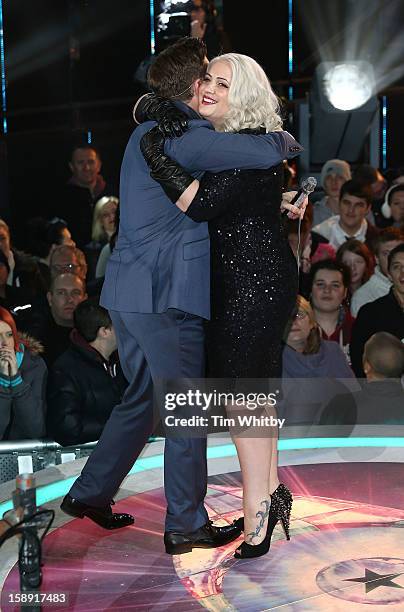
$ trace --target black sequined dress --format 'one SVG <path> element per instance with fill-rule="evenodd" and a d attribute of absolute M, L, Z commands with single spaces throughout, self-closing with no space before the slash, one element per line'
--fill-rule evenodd
<path fill-rule="evenodd" d="M 298 288 L 297 266 L 281 222 L 280 204 L 282 193 L 282 165 L 263 170 L 233 170 L 216 173 L 205 173 L 201 181 L 199 190 L 187 212 L 190 217 L 197 221 L 208 220 L 211 246 L 211 319 L 206 328 L 208 375 L 213 378 L 279 378 L 281 374 L 282 337 L 289 317 L 295 305 Z"/>

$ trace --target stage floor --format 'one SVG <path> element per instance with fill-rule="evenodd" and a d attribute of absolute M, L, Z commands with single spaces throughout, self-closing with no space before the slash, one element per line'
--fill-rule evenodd
<path fill-rule="evenodd" d="M 68 606 L 53 605 L 48 609 L 80 611 L 129 610 L 182 612 L 204 608 L 213 611 L 252 611 L 274 610 L 291 611 L 404 610 L 404 511 L 403 464 L 370 462 L 288 466 L 280 469 L 281 478 L 292 490 L 295 498 L 291 524 L 291 541 L 287 542 L 278 526 L 270 550 L 266 556 L 253 560 L 234 560 L 233 553 L 239 541 L 216 550 L 196 550 L 191 553 L 172 557 L 164 553 L 162 542 L 165 506 L 162 488 L 131 496 L 117 503 L 114 510 L 133 513 L 137 519 L 135 525 L 118 531 L 105 531 L 87 520 L 73 520 L 54 530 L 45 540 L 42 593 L 68 593 Z M 211 519 L 219 523 L 230 522 L 241 513 L 240 473 L 210 476 L 206 502 Z M 10 594 L 18 592 L 18 569 L 14 567 L 5 581 L 2 599 L 2 611 L 19 610 L 8 602 Z"/>

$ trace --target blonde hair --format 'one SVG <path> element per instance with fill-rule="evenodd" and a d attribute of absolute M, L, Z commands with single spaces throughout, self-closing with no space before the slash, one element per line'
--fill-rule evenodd
<path fill-rule="evenodd" d="M 114 203 L 118 208 L 119 199 L 113 196 L 104 196 L 97 201 L 94 207 L 93 215 L 92 232 L 92 240 L 97 241 L 95 242 L 102 241 L 108 239 L 108 237 L 103 227 L 101 217 L 104 206 L 110 202 Z"/>
<path fill-rule="evenodd" d="M 278 131 L 282 130 L 282 123 L 279 102 L 264 71 L 256 61 L 248 56 L 236 53 L 227 53 L 213 59 L 210 63 L 208 68 L 218 61 L 225 61 L 229 63 L 232 71 L 232 77 L 229 89 L 228 99 L 230 109 L 218 131 L 236 132 L 246 128 L 255 129 L 263 126 L 267 132 Z"/>
<path fill-rule="evenodd" d="M 321 335 L 319 327 L 317 322 L 315 318 L 314 312 L 310 303 L 302 296 L 298 294 L 296 302 L 296 308 L 293 312 L 299 311 L 303 311 L 308 315 L 309 321 L 311 325 L 311 329 L 306 341 L 306 344 L 303 351 L 303 354 L 314 354 L 318 353 L 320 348 L 321 342 Z"/>

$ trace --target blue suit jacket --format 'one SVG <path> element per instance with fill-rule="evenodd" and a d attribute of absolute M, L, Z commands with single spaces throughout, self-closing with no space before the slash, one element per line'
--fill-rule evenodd
<path fill-rule="evenodd" d="M 151 179 L 148 167 L 140 151 L 139 144 L 142 135 L 154 126 L 155 122 L 147 122 L 136 128 L 129 140 L 122 163 L 120 181 L 120 222 L 118 239 L 107 266 L 100 304 L 109 309 L 124 312 L 159 313 L 174 308 L 206 318 L 210 317 L 210 249 L 207 223 L 195 223 L 170 202 L 158 183 Z M 196 119 L 190 121 L 190 128 L 182 137 L 166 141 L 166 153 L 176 160 L 189 172 L 199 179 L 204 171 L 219 172 L 231 168 L 264 169 L 279 163 L 283 159 L 297 155 L 302 149 L 288 132 L 277 132 L 260 135 L 234 134 L 215 132 L 210 123 L 204 120 Z M 188 106 L 181 104 L 191 117 L 198 117 Z"/>

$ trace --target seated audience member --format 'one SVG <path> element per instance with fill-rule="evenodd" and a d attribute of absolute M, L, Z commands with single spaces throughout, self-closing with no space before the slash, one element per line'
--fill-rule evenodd
<path fill-rule="evenodd" d="M 357 290 L 354 295 L 351 302 L 351 314 L 356 317 L 361 306 L 377 299 L 387 294 L 391 287 L 392 283 L 388 276 L 387 263 L 389 254 L 395 247 L 404 242 L 404 231 L 394 227 L 382 229 L 375 240 L 374 247 L 375 256 L 377 265 L 373 274 L 368 281 Z"/>
<path fill-rule="evenodd" d="M 47 370 L 44 362 L 40 356 L 43 348 L 36 340 L 18 333 L 13 316 L 5 309 L 0 306 L 0 440 L 17 440 L 39 438 L 45 436 L 45 424 L 46 402 L 45 394 Z"/>
<path fill-rule="evenodd" d="M 0 249 L 0 305 L 8 310 L 11 310 L 17 307 L 23 307 L 30 302 L 30 295 L 25 292 L 22 288 L 9 286 L 7 283 L 8 276 L 10 271 L 8 259 Z"/>
<path fill-rule="evenodd" d="M 287 418 L 287 424 L 312 423 L 316 422 L 323 406 L 336 394 L 341 393 L 347 390 L 343 383 L 334 379 L 353 379 L 350 388 L 355 389 L 359 387 L 354 379 L 354 374 L 347 362 L 346 356 L 337 343 L 322 339 L 320 330 L 309 302 L 302 297 L 298 296 L 296 310 L 289 324 L 283 353 L 282 380 L 283 399 L 281 403 L 282 417 Z"/>
<path fill-rule="evenodd" d="M 95 274 L 97 281 L 103 281 L 105 274 L 107 263 L 112 252 L 114 248 L 118 237 L 119 225 L 119 205 L 116 210 L 116 223 L 115 221 L 116 228 L 114 233 L 109 240 L 109 242 L 102 248 L 97 262 Z"/>
<path fill-rule="evenodd" d="M 385 178 L 378 169 L 368 164 L 361 164 L 354 169 L 353 176 L 354 180 L 361 183 L 370 189 L 372 196 L 371 210 L 369 212 L 367 217 L 370 223 L 376 224 L 379 228 L 380 212 L 380 208 L 383 201 L 385 192 L 387 188 L 387 182 Z"/>
<path fill-rule="evenodd" d="M 86 283 L 87 271 L 87 262 L 83 251 L 76 247 L 66 245 L 55 247 L 50 259 L 50 267 L 51 277 L 66 272 L 70 272 L 79 276 L 86 284 L 86 290 L 89 297 L 99 297 L 102 287 L 102 283 L 97 279 Z"/>
<path fill-rule="evenodd" d="M 117 209 L 119 200 L 115 197 L 111 196 L 106 196 L 98 200 L 94 208 L 92 231 L 92 241 L 85 246 L 84 250 L 89 268 L 89 278 L 94 279 L 96 268 L 98 258 L 103 247 L 108 244 L 111 238 L 114 234 L 116 230 Z"/>
<path fill-rule="evenodd" d="M 92 145 L 80 144 L 73 148 L 69 165 L 72 175 L 70 179 L 58 197 L 56 214 L 66 220 L 77 245 L 81 248 L 91 241 L 91 232 L 94 203 L 107 193 L 115 193 L 115 190 L 109 187 L 100 173 L 101 167 L 101 160 L 98 150 Z"/>
<path fill-rule="evenodd" d="M 70 273 L 78 275 L 84 283 L 86 281 L 87 271 L 87 263 L 83 252 L 75 246 L 69 245 L 61 245 L 56 247 L 55 247 L 50 256 L 50 266 L 51 279 L 63 273 Z"/>
<path fill-rule="evenodd" d="M 43 294 L 46 290 L 41 277 L 38 265 L 34 257 L 23 252 L 17 250 L 12 247 L 9 227 L 4 221 L 0 219 L 0 249 L 6 257 L 9 265 L 9 272 L 7 282 L 8 286 L 22 288 L 27 296 L 32 299 L 39 295 Z"/>
<path fill-rule="evenodd" d="M 374 256 L 367 246 L 363 243 L 355 239 L 349 239 L 339 247 L 336 256 L 336 263 L 339 264 L 343 263 L 349 267 L 351 272 L 351 279 L 346 302 L 350 304 L 352 297 L 359 288 L 372 276 L 374 269 Z"/>
<path fill-rule="evenodd" d="M 32 335 L 40 340 L 44 347 L 44 358 L 49 368 L 56 358 L 68 348 L 70 343 L 69 339 L 71 330 L 73 326 L 73 313 L 78 304 L 84 300 L 87 296 L 84 281 L 78 275 L 70 273 L 63 273 L 52 278 L 50 289 L 47 295 L 48 305 L 39 309 L 32 313 L 28 329 Z"/>
<path fill-rule="evenodd" d="M 120 402 L 127 385 L 117 358 L 117 346 L 115 334 L 108 311 L 90 299 L 79 303 L 74 313 L 74 328 L 71 333 L 71 346 L 56 361 L 50 370 L 48 388 L 48 429 L 51 435 L 56 441 L 65 446 L 98 440 L 114 406 Z"/>
<path fill-rule="evenodd" d="M 350 284 L 350 269 L 344 264 L 338 264 L 332 260 L 322 260 L 312 265 L 311 272 L 311 303 L 315 318 L 320 327 L 323 339 L 337 342 L 344 351 L 349 361 L 349 344 L 351 340 L 351 333 L 354 320 L 345 304 L 345 301 Z"/>
<path fill-rule="evenodd" d="M 313 206 L 313 225 L 316 226 L 332 216 L 339 214 L 339 200 L 341 187 L 347 181 L 351 179 L 351 173 L 349 164 L 343 160 L 337 159 L 333 159 L 327 161 L 323 166 L 321 170 L 320 183 L 325 193 L 324 197 L 320 200 L 316 201 Z"/>
<path fill-rule="evenodd" d="M 386 221 L 385 225 L 388 225 L 404 229 L 404 184 L 396 184 L 389 188 L 386 193 L 384 202 L 381 207 L 381 213 Z"/>
<path fill-rule="evenodd" d="M 51 277 L 50 272 L 50 261 L 52 253 L 57 246 L 67 245 L 75 248 L 75 243 L 65 221 L 56 217 L 50 221 L 40 217 L 30 219 L 28 224 L 29 234 L 29 251 L 38 258 L 38 265 L 42 278 L 47 290 L 49 290 Z"/>
<path fill-rule="evenodd" d="M 400 244 L 388 254 L 388 273 L 393 285 L 388 294 L 372 302 L 361 307 L 353 327 L 350 349 L 353 370 L 358 377 L 364 377 L 364 373 L 362 361 L 365 342 L 375 333 L 381 331 L 389 332 L 400 340 L 404 342 L 404 244 Z"/>
<path fill-rule="evenodd" d="M 337 249 L 349 238 L 355 238 L 361 242 L 365 242 L 371 249 L 374 240 L 378 233 L 378 229 L 373 225 L 367 221 L 366 217 L 370 209 L 372 200 L 372 194 L 370 188 L 360 183 L 351 180 L 344 183 L 341 187 L 339 205 L 339 214 L 332 216 L 321 223 L 313 227 L 312 236 L 314 246 L 315 245 L 322 242 L 327 242 Z"/>
<path fill-rule="evenodd" d="M 326 408 L 320 420 L 320 424 L 381 424 L 404 425 L 404 390 L 400 379 L 404 373 L 404 344 L 394 336 L 386 332 L 378 332 L 371 336 L 369 340 L 365 343 L 363 359 L 363 367 L 367 381 L 362 390 L 352 394 L 344 394 L 333 399 Z"/>

